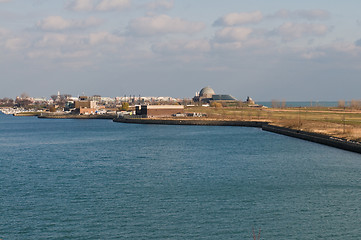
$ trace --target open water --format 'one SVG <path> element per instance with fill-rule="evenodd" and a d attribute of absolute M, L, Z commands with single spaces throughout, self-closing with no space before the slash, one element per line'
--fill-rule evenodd
<path fill-rule="evenodd" d="M 114 123 L 109 120 L 38 119 L 33 117 L 13 117 L 0 114 L 0 238 L 5 240 L 16 239 L 199 239 L 252 239 L 252 228 L 261 230 L 261 239 L 361 239 L 361 155 L 252 128 L 231 127 L 143 125 Z"/>

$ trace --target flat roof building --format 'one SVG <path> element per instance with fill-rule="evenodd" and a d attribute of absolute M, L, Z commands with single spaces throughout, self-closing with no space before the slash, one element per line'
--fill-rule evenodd
<path fill-rule="evenodd" d="M 214 101 L 233 101 L 231 102 L 238 101 L 238 100 L 232 96 L 228 94 L 216 94 L 214 90 L 212 88 L 208 87 L 203 87 L 199 93 L 197 92 L 195 97 L 193 99 L 194 102 L 198 102 L 207 103 Z"/>
<path fill-rule="evenodd" d="M 184 112 L 184 106 L 182 105 L 140 105 L 142 106 L 137 106 L 135 107 L 136 115 L 144 117 L 170 117 L 174 114 L 183 114 Z"/>

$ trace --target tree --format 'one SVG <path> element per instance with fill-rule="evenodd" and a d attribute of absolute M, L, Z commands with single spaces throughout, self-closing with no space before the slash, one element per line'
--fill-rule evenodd
<path fill-rule="evenodd" d="M 2 99 L 0 99 L 0 105 L 4 107 L 12 107 L 14 104 L 14 100 L 6 97 Z"/>
<path fill-rule="evenodd" d="M 282 100 L 281 104 L 281 108 L 285 108 L 286 106 L 286 101 L 284 100 Z"/>
<path fill-rule="evenodd" d="M 50 106 L 49 111 L 52 112 L 56 112 L 56 110 L 55 106 Z"/>
<path fill-rule="evenodd" d="M 20 97 L 20 98 L 25 99 L 29 98 L 29 95 L 27 93 L 23 92 Z"/>
<path fill-rule="evenodd" d="M 123 102 L 121 108 L 122 111 L 128 111 L 129 109 L 129 103 L 127 102 Z"/>
<path fill-rule="evenodd" d="M 51 99 L 55 102 L 57 100 L 58 96 L 56 95 L 51 95 Z"/>
<path fill-rule="evenodd" d="M 345 106 L 345 100 L 339 100 L 338 103 L 338 107 L 341 108 L 345 108 L 346 104 Z"/>
<path fill-rule="evenodd" d="M 26 98 L 17 98 L 15 102 L 19 107 L 28 108 L 31 103 L 32 103 L 30 99 Z"/>
<path fill-rule="evenodd" d="M 351 100 L 351 108 L 354 109 L 359 109 L 361 106 L 361 101 L 359 100 Z"/>
<path fill-rule="evenodd" d="M 279 100 L 272 100 L 271 104 L 272 108 L 280 108 L 280 104 Z"/>
<path fill-rule="evenodd" d="M 217 102 L 212 102 L 210 105 L 211 107 L 220 108 L 222 107 L 222 104 Z"/>

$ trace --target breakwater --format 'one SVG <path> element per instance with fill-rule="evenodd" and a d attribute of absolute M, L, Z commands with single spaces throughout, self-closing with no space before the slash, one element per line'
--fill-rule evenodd
<path fill-rule="evenodd" d="M 117 118 L 112 121 L 117 122 L 128 123 L 143 124 L 152 124 L 175 125 L 194 125 L 217 126 L 233 126 L 254 127 L 261 128 L 263 124 L 267 124 L 267 123 L 259 121 L 247 121 L 225 120 L 206 120 L 184 119 L 160 119 L 138 118 Z"/>
<path fill-rule="evenodd" d="M 361 153 L 361 142 L 350 141 L 346 139 L 332 137 L 332 136 L 304 131 L 281 127 L 269 124 L 269 122 L 255 121 L 248 121 L 226 120 L 214 120 L 206 119 L 208 120 L 180 119 L 160 119 L 138 118 L 116 118 L 112 121 L 117 122 L 125 123 L 142 124 L 152 124 L 175 125 L 193 125 L 216 126 L 230 126 L 253 127 L 260 128 L 265 131 L 271 132 L 305 140 L 329 146 L 341 149 L 358 153 Z"/>
<path fill-rule="evenodd" d="M 266 124 L 262 126 L 262 130 L 276 133 L 305 140 L 329 146 L 334 147 L 345 150 L 354 152 L 361 153 L 361 143 L 353 141 L 349 141 L 345 139 L 332 137 L 332 136 L 304 131 L 281 127 L 267 124 Z"/>
<path fill-rule="evenodd" d="M 14 113 L 13 116 L 38 116 L 42 113 L 38 112 L 21 112 L 17 113 Z"/>
<path fill-rule="evenodd" d="M 37 117 L 39 118 L 43 118 L 60 119 L 114 119 L 115 117 L 115 115 L 106 115 L 108 114 L 100 115 L 84 115 L 66 114 L 53 114 L 55 115 L 49 114 L 42 114 Z"/>

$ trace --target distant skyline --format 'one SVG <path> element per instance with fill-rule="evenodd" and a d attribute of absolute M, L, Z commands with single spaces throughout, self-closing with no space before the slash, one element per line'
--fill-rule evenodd
<path fill-rule="evenodd" d="M 226 93 L 244 101 L 250 95 L 255 101 L 268 101 L 275 99 L 290 101 L 329 101 L 361 99 L 361 27 L 360 0 L 350 0 L 346 2 L 332 0 L 300 1 L 278 0 L 223 0 L 68 0 L 0 0 L 0 97 L 15 97 L 25 92 L 34 97 L 47 97 L 58 92 L 76 95 L 80 94 L 109 96 L 113 97 L 125 95 L 191 97 L 203 87 L 210 86 L 219 94 Z"/>

